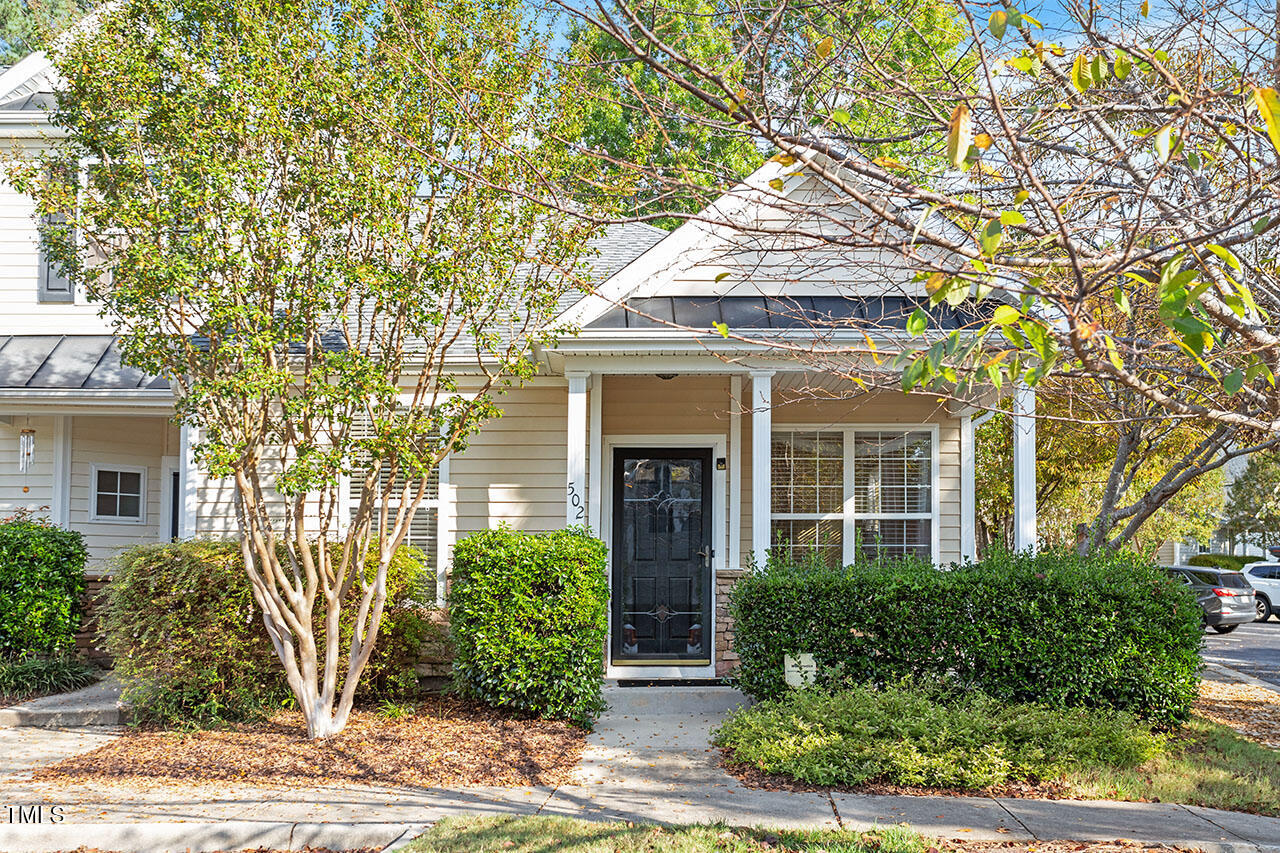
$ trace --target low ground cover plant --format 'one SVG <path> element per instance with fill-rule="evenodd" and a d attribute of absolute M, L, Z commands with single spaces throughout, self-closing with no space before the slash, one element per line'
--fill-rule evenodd
<path fill-rule="evenodd" d="M 259 718 L 292 703 L 282 668 L 274 653 L 243 566 L 238 541 L 196 540 L 134 547 L 116 558 L 104 616 L 104 629 L 109 650 L 125 686 L 124 695 L 142 721 L 161 725 L 196 726 Z M 423 608 L 409 597 L 429 570 L 420 551 L 403 547 L 388 570 L 388 602 L 374 655 L 361 679 L 360 697 L 364 702 L 401 701 L 412 698 L 418 688 L 415 667 L 419 649 L 436 631 Z M 345 638 L 352 628 L 347 621 L 340 626 Z"/>
<path fill-rule="evenodd" d="M 461 694 L 498 708 L 589 725 L 602 710 L 603 653 L 607 627 L 607 552 L 603 543 L 580 528 L 537 534 L 522 533 L 505 526 L 471 535 L 455 545 L 449 614 L 455 651 L 454 680 Z"/>
<path fill-rule="evenodd" d="M 95 682 L 99 673 L 92 665 L 71 654 L 61 653 L 48 656 L 24 656 L 0 661 L 0 704 L 10 704 L 24 701 L 31 698 L 79 689 Z"/>
<path fill-rule="evenodd" d="M 873 782 L 904 786 L 982 790 L 1013 783 L 1055 779 L 1069 772 L 1100 767 L 1131 768 L 1158 754 L 1164 739 L 1128 713 L 1102 709 L 1048 707 L 1040 704 L 1001 702 L 976 691 L 961 693 L 906 684 L 884 686 L 864 685 L 835 690 L 816 688 L 797 690 L 781 699 L 762 702 L 730 717 L 717 732 L 716 743 L 728 749 L 734 761 L 747 763 L 769 774 L 781 774 L 815 785 L 850 787 Z"/>
<path fill-rule="evenodd" d="M 1202 637 L 1201 611 L 1188 591 L 1147 560 L 1131 554 L 1081 556 L 1057 550 L 1036 555 L 997 553 L 979 562 L 941 570 L 914 560 L 865 563 L 834 569 L 813 561 L 798 564 L 775 562 L 737 582 L 731 594 L 739 684 L 747 694 L 760 699 L 778 698 L 787 691 L 784 671 L 786 656 L 813 655 L 819 685 L 943 681 L 960 690 L 977 690 L 1004 702 L 1107 708 L 1127 711 L 1166 726 L 1186 719 L 1196 694 Z"/>

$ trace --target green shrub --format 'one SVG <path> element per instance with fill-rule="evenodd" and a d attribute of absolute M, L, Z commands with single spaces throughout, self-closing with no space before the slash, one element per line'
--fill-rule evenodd
<path fill-rule="evenodd" d="M 165 724 L 204 724 L 259 717 L 292 702 L 282 667 L 269 640 L 244 569 L 238 542 L 195 539 L 187 542 L 134 547 L 117 558 L 103 620 L 109 649 L 125 685 L 125 699 L 137 708 L 143 720 Z M 358 697 L 367 701 L 411 698 L 417 687 L 415 666 L 418 648 L 435 629 L 418 606 L 404 600 L 407 591 L 416 587 L 425 570 L 418 551 L 403 547 L 388 571 L 388 601 L 374 652 L 361 679 Z M 351 637 L 353 608 L 345 609 L 342 624 L 343 643 Z M 317 624 L 323 619 L 323 608 L 318 608 Z"/>
<path fill-rule="evenodd" d="M 1056 708 L 1040 704 L 1001 703 L 979 692 L 948 694 L 901 684 L 881 688 L 859 686 L 833 691 L 814 688 L 794 691 L 781 700 L 767 701 L 733 714 L 717 731 L 716 744 L 729 748 L 735 760 L 812 784 L 850 786 L 873 782 L 901 785 L 981 790 L 1012 782 L 1036 782 L 1056 778 L 1069 771 L 1099 767 L 1135 767 L 1157 753 L 1163 741 L 1129 714 L 1104 709 Z"/>
<path fill-rule="evenodd" d="M 979 689 L 999 700 L 1124 709 L 1165 725 L 1186 718 L 1197 691 L 1202 612 L 1187 589 L 1144 559 L 1126 554 L 1080 558 L 1073 553 L 1048 552 L 1037 555 L 999 553 L 980 562 L 941 570 L 913 561 L 860 565 L 839 569 L 775 565 L 739 580 L 730 596 L 742 689 L 756 698 L 775 698 L 785 693 L 784 662 L 786 655 L 813 654 L 820 684 L 936 680 L 966 689 Z"/>
<path fill-rule="evenodd" d="M 1232 571 L 1240 571 L 1246 565 L 1263 558 L 1251 556 L 1242 557 L 1228 554 L 1206 553 L 1193 556 L 1187 561 L 1190 566 L 1208 567 Z"/>
<path fill-rule="evenodd" d="M 39 521 L 21 519 L 0 523 L 0 660 L 31 655 L 56 655 L 73 649 L 80 620 L 80 598 L 84 589 L 84 571 L 87 553 L 81 534 Z"/>
<path fill-rule="evenodd" d="M 504 527 L 471 535 L 454 546 L 453 579 L 449 602 L 451 628 L 455 646 L 454 674 L 460 693 L 494 706 L 589 725 L 603 708 L 602 685 L 608 594 L 605 545 L 579 528 L 541 534 L 526 534 Z"/>
<path fill-rule="evenodd" d="M 20 702 L 30 698 L 75 690 L 92 684 L 97 678 L 96 670 L 80 658 L 67 654 L 56 654 L 48 656 L 29 656 L 0 661 L 0 703 Z"/>

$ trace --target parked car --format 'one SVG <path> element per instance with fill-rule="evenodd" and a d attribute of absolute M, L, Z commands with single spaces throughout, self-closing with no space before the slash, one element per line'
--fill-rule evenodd
<path fill-rule="evenodd" d="M 1203 619 L 1205 625 L 1222 634 L 1232 632 L 1241 624 L 1252 622 L 1257 616 L 1257 611 L 1255 590 L 1242 572 L 1203 567 L 1177 566 L 1167 568 L 1172 575 L 1187 584 L 1195 594 L 1204 612 Z"/>
<path fill-rule="evenodd" d="M 1256 598 L 1257 621 L 1265 621 L 1272 616 L 1280 605 L 1280 562 L 1258 561 L 1246 565 L 1242 571 L 1257 593 Z"/>

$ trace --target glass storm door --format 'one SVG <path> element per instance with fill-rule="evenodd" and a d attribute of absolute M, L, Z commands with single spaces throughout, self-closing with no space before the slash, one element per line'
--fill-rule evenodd
<path fill-rule="evenodd" d="M 706 665 L 711 661 L 710 609 L 711 587 L 712 454 L 710 449 L 618 449 L 614 450 L 612 663 L 616 665 Z"/>

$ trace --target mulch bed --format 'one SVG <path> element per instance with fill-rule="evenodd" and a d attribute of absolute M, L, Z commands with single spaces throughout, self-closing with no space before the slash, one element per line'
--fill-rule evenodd
<path fill-rule="evenodd" d="M 567 780 L 583 749 L 586 731 L 567 723 L 521 718 L 447 696 L 421 702 L 412 716 L 391 721 L 371 711 L 354 711 L 343 733 L 323 741 L 307 741 L 301 715 L 295 712 L 280 713 L 267 721 L 194 732 L 134 731 L 93 750 L 39 770 L 34 778 L 43 781 L 144 784 L 148 782 L 196 784 L 214 782 L 300 787 L 334 783 L 428 787 L 481 785 L 492 786 L 557 785 Z"/>
<path fill-rule="evenodd" d="M 1187 853 L 1190 848 L 1175 847 L 1163 844 L 1147 845 L 1123 839 L 1101 842 L 1058 841 L 962 842 L 950 842 L 942 844 L 942 850 L 954 853 L 1171 853 L 1175 851 Z"/>
<path fill-rule="evenodd" d="M 1211 681 L 1202 681 L 1200 688 L 1200 696 L 1193 709 L 1198 715 L 1231 728 L 1243 736 L 1271 749 L 1280 749 L 1280 693 L 1248 684 Z"/>

